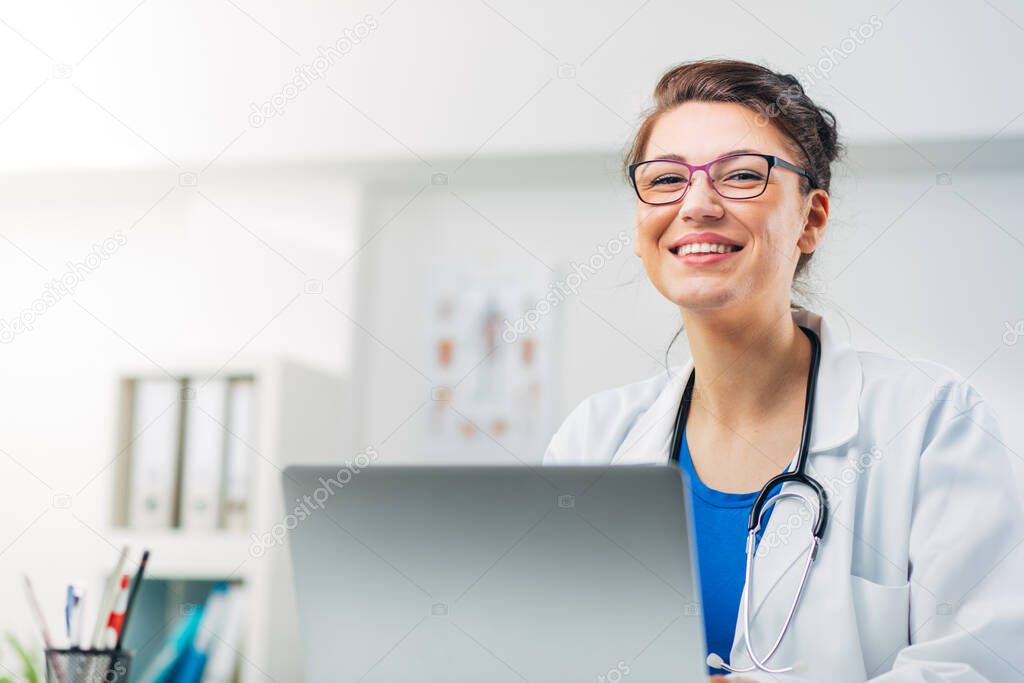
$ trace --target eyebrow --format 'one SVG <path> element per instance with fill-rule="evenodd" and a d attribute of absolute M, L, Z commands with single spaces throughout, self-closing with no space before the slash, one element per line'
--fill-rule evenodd
<path fill-rule="evenodd" d="M 673 153 L 669 153 L 646 160 L 672 160 L 685 162 L 688 160 L 683 156 Z M 748 153 L 760 154 L 762 153 L 752 149 L 736 149 L 719 155 L 712 158 L 716 159 L 733 154 Z"/>

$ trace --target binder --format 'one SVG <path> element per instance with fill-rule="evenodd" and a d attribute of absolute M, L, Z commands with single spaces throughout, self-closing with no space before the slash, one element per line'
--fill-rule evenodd
<path fill-rule="evenodd" d="M 202 618 L 191 641 L 182 653 L 180 663 L 176 670 L 175 683 L 200 683 L 208 661 L 208 655 L 222 624 L 228 589 L 226 584 L 216 584 L 205 601 Z"/>
<path fill-rule="evenodd" d="M 245 378 L 234 378 L 229 381 L 228 396 L 228 432 L 224 454 L 224 473 L 222 489 L 221 526 L 227 529 L 239 531 L 247 530 L 249 526 L 249 501 L 251 466 L 251 460 L 254 456 L 249 449 L 255 435 L 255 381 Z"/>
<path fill-rule="evenodd" d="M 180 504 L 181 516 L 181 526 L 188 529 L 207 530 L 217 529 L 219 522 L 220 497 L 226 435 L 228 382 L 222 379 L 213 379 L 208 381 L 190 380 L 185 404 L 183 472 Z"/>
<path fill-rule="evenodd" d="M 131 431 L 133 439 L 130 450 L 128 520 L 130 525 L 140 528 L 168 528 L 174 525 L 176 498 L 175 486 L 179 443 L 181 412 L 180 398 L 182 385 L 178 380 L 161 378 L 143 378 L 134 382 L 133 414 Z"/>
<path fill-rule="evenodd" d="M 244 588 L 238 584 L 229 586 L 223 610 L 224 613 L 209 649 L 207 662 L 201 679 L 202 683 L 231 683 L 237 668 L 245 624 L 244 599 Z"/>
<path fill-rule="evenodd" d="M 180 669 L 184 654 L 189 648 L 195 636 L 204 613 L 204 605 L 199 605 L 179 617 L 172 631 L 164 642 L 161 648 L 138 679 L 142 683 L 166 683 L 175 677 L 176 671 Z"/>

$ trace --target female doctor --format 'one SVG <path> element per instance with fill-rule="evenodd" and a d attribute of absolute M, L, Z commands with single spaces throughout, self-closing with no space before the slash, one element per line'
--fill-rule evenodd
<path fill-rule="evenodd" d="M 822 316 L 789 303 L 792 286 L 825 236 L 829 212 L 830 165 L 840 153 L 834 116 L 809 100 L 795 78 L 741 61 L 707 60 L 682 64 L 665 73 L 654 90 L 655 106 L 642 123 L 625 164 L 637 198 L 635 251 L 656 289 L 679 309 L 693 358 L 649 379 L 592 395 L 574 409 L 550 441 L 544 464 L 634 464 L 678 462 L 689 482 L 710 674 L 717 680 L 846 682 L 1024 681 L 1024 508 L 993 410 L 966 378 L 937 363 L 856 350 Z M 786 494 L 747 519 L 762 487 L 788 471 L 765 495 Z"/>

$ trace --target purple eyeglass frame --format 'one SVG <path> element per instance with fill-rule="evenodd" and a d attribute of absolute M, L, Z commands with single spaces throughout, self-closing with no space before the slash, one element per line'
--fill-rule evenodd
<path fill-rule="evenodd" d="M 818 185 L 813 176 L 803 169 L 774 155 L 745 152 L 725 155 L 701 165 L 694 165 L 679 160 L 669 159 L 654 159 L 637 162 L 628 166 L 630 181 L 640 201 L 648 205 L 659 206 L 671 205 L 682 201 L 692 184 L 688 183 L 682 194 L 676 199 L 670 202 L 656 203 L 648 202 L 641 197 L 635 178 L 636 169 L 642 165 L 655 162 L 672 163 L 684 166 L 689 170 L 691 179 L 697 171 L 704 171 L 710 185 L 722 198 L 739 201 L 759 197 L 766 190 L 773 167 L 778 166 L 795 172 L 807 178 L 810 182 L 812 189 L 817 189 Z M 711 165 L 722 160 L 741 156 L 756 156 L 768 160 L 768 168 L 764 186 L 758 194 L 750 197 L 738 198 L 727 197 L 721 193 L 715 185 L 708 171 Z"/>

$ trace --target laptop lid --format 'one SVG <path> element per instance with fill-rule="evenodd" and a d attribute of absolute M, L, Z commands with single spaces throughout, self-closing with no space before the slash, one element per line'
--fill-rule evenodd
<path fill-rule="evenodd" d="M 531 681 L 706 681 L 703 628 L 684 480 L 678 468 L 670 465 L 606 466 L 373 466 L 365 467 L 290 466 L 284 472 L 283 485 L 308 680 L 314 683 L 330 681 Z"/>

